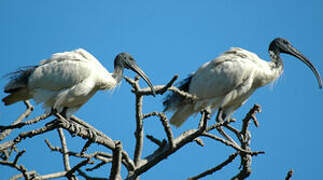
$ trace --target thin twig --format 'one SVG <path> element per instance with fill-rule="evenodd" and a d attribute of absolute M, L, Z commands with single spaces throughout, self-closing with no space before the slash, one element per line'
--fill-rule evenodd
<path fill-rule="evenodd" d="M 27 150 L 25 150 L 18 152 L 18 153 L 15 158 L 13 162 L 14 164 L 18 164 L 17 163 L 19 159 L 26 151 Z"/>
<path fill-rule="evenodd" d="M 34 170 L 30 171 L 29 171 L 25 173 L 28 177 L 36 177 L 37 176 L 37 172 Z M 9 179 L 10 180 L 16 180 L 24 177 L 24 175 L 22 174 L 18 174 L 14 176 Z"/>
<path fill-rule="evenodd" d="M 91 154 L 83 154 L 69 151 L 69 152 L 65 153 L 68 154 L 70 156 L 81 158 L 93 158 L 93 157 L 98 160 L 102 161 L 103 163 L 107 163 L 112 162 L 112 155 L 104 152 L 95 152 Z M 63 154 L 63 150 L 62 149 L 58 147 L 54 147 L 54 146 L 50 144 L 50 143 L 47 138 L 45 141 L 45 142 L 50 150 L 53 151 L 59 152 Z"/>
<path fill-rule="evenodd" d="M 238 144 L 234 141 L 232 137 L 231 137 L 223 130 L 222 126 L 218 126 L 217 128 L 216 126 L 216 129 L 219 133 L 220 134 L 226 139 L 232 143 L 236 146 L 238 146 Z M 224 122 L 224 119 L 222 117 L 224 113 L 222 109 L 220 108 L 218 111 L 216 118 L 216 122 L 218 123 L 220 122 Z"/>
<path fill-rule="evenodd" d="M 162 146 L 166 145 L 167 141 L 165 139 L 162 141 L 160 141 L 160 140 L 156 138 L 151 135 L 146 135 L 147 138 L 151 141 L 156 144 L 160 147 L 164 147 Z"/>
<path fill-rule="evenodd" d="M 20 152 L 18 152 L 18 153 L 14 159 L 14 161 L 13 162 L 5 161 L 0 160 L 0 165 L 3 165 L 8 166 L 14 168 L 22 173 L 23 177 L 26 179 L 28 179 L 27 169 L 22 165 L 18 165 L 17 163 L 19 159 L 23 154 L 26 151 L 24 150 Z"/>
<path fill-rule="evenodd" d="M 170 126 L 168 122 L 168 120 L 164 113 L 159 113 L 160 120 L 163 126 L 167 136 L 168 141 L 170 145 L 170 148 L 174 148 L 175 144 L 174 146 L 174 138 L 173 133 Z"/>
<path fill-rule="evenodd" d="M 156 116 L 159 117 L 160 120 L 164 128 L 164 130 L 167 136 L 167 138 L 171 148 L 175 147 L 174 146 L 174 138 L 173 133 L 170 126 L 168 122 L 168 120 L 165 114 L 160 112 L 151 112 L 151 113 L 143 115 L 143 118 L 147 118 L 152 116 Z"/>
<path fill-rule="evenodd" d="M 94 141 L 88 140 L 84 146 L 83 147 L 80 153 L 81 154 L 83 154 L 87 151 L 89 147 L 93 142 Z"/>
<path fill-rule="evenodd" d="M 10 126 L 12 126 L 18 124 L 23 120 L 29 116 L 34 109 L 32 105 L 31 105 L 29 101 L 24 101 L 24 103 L 26 107 L 25 113 L 24 111 Z M 0 126 L 0 131 L 4 131 L 0 134 L 0 141 L 4 139 L 6 137 L 11 133 L 13 128 L 3 128 L 6 127 L 10 127 L 8 126 Z"/>
<path fill-rule="evenodd" d="M 207 122 L 210 118 L 211 117 L 210 114 L 211 112 L 210 111 L 205 109 L 206 110 L 202 110 L 201 113 L 201 117 L 199 122 L 198 129 L 200 132 L 201 133 L 205 132 L 207 128 Z"/>
<path fill-rule="evenodd" d="M 247 131 L 249 125 L 249 121 L 251 118 L 254 122 L 256 119 L 256 117 L 255 116 L 257 112 L 261 112 L 261 108 L 260 105 L 256 104 L 255 104 L 250 110 L 247 114 L 245 118 L 243 119 L 243 123 L 241 131 L 242 135 L 243 134 Z M 256 126 L 259 126 L 259 122 L 258 121 L 254 123 L 258 125 Z"/>
<path fill-rule="evenodd" d="M 200 136 L 206 129 L 203 128 L 189 130 L 183 133 L 179 136 L 173 140 L 174 144 L 174 148 L 171 148 L 170 144 L 169 143 L 165 146 L 162 148 L 160 148 L 153 153 L 144 158 L 138 167 L 133 171 L 129 172 L 128 177 L 125 179 L 129 180 L 133 179 L 137 177 L 148 170 L 152 167 L 159 163 L 161 161 L 165 159 L 170 155 L 174 153 L 181 148 L 187 144 L 187 143 L 194 142 L 194 139 Z M 209 116 L 203 116 L 205 119 L 203 121 L 207 121 L 206 117 L 207 118 Z"/>
<path fill-rule="evenodd" d="M 57 125 L 53 120 L 52 123 L 49 123 L 44 127 L 30 131 L 21 133 L 12 141 L 9 142 L 11 143 L 5 144 L 8 147 L 0 147 L 0 149 L 8 148 L 12 147 L 20 142 L 24 139 L 28 137 L 29 138 L 31 138 L 38 135 L 43 134 L 50 131 L 55 130 L 53 129 L 57 128 Z"/>
<path fill-rule="evenodd" d="M 82 125 L 82 126 L 90 129 L 95 132 L 98 136 L 100 136 L 104 138 L 108 141 L 110 142 L 111 146 L 114 146 L 113 141 L 110 137 L 106 135 L 102 132 L 97 129 L 83 120 L 73 115 L 72 115 L 70 119 L 74 122 L 76 122 L 78 124 Z"/>
<path fill-rule="evenodd" d="M 160 94 L 161 94 L 161 95 L 165 93 L 168 89 L 170 87 L 171 87 L 178 78 L 178 75 L 174 75 L 174 77 L 162 88 L 155 92 Z"/>
<path fill-rule="evenodd" d="M 230 163 L 235 159 L 238 154 L 239 153 L 234 153 L 230 155 L 227 160 L 226 160 L 220 164 L 216 166 L 213 168 L 207 170 L 203 172 L 198 175 L 188 178 L 188 180 L 196 180 L 204 177 L 208 175 L 210 175 L 216 172 L 217 171 L 221 170 L 221 169 Z"/>
<path fill-rule="evenodd" d="M 78 124 L 74 124 L 69 121 L 65 119 L 57 119 L 58 122 L 59 120 L 59 126 L 67 130 L 71 133 L 76 135 L 84 139 L 90 140 L 89 139 L 94 142 L 102 145 L 109 149 L 113 150 L 115 149 L 115 145 L 113 141 L 110 141 L 111 138 L 107 138 L 104 136 L 102 136 L 100 135 L 95 138 L 92 137 L 88 130 L 88 128 L 86 128 L 83 126 L 79 126 Z M 133 170 L 135 169 L 135 165 L 131 158 L 129 156 L 126 151 L 122 150 L 122 156 L 124 164 L 129 171 Z M 93 131 L 97 132 L 99 131 L 94 128 Z"/>
<path fill-rule="evenodd" d="M 285 180 L 290 180 L 293 175 L 294 172 L 293 169 L 290 169 L 287 174 L 285 178 Z"/>
<path fill-rule="evenodd" d="M 37 123 L 42 120 L 44 120 L 51 116 L 51 114 L 50 113 L 46 113 L 42 115 L 32 119 L 28 121 L 16 123 L 11 124 L 13 125 L 5 126 L 0 126 L 0 129 L 1 131 L 10 129 L 21 128 L 25 126 L 25 125 L 29 125 Z"/>
<path fill-rule="evenodd" d="M 197 137 L 197 138 L 194 139 L 194 143 L 195 142 L 202 147 L 203 147 L 206 145 L 204 144 L 202 139 Z"/>
<path fill-rule="evenodd" d="M 87 180 L 110 180 L 106 178 L 93 177 L 89 176 L 85 173 L 79 169 L 77 170 L 79 174 L 79 175 L 83 177 Z"/>
<path fill-rule="evenodd" d="M 227 123 L 226 122 L 223 126 L 232 132 L 238 137 L 240 136 L 240 131 L 237 129 L 231 126 L 231 125 Z"/>
<path fill-rule="evenodd" d="M 68 153 L 68 149 L 65 136 L 62 128 L 59 128 L 57 129 L 61 143 L 63 159 L 64 167 L 65 171 L 69 171 L 71 169 L 70 164 L 69 156 Z M 77 178 L 73 175 L 68 179 L 75 179 Z"/>
<path fill-rule="evenodd" d="M 71 116 L 71 120 L 79 124 L 96 132 L 97 134 L 107 140 L 105 140 L 106 147 L 112 150 L 115 148 L 115 145 L 112 139 L 106 135 L 102 132 L 92 126 L 79 118 L 75 116 Z M 122 157 L 124 161 L 124 164 L 129 171 L 134 170 L 135 166 L 135 165 L 133 161 L 130 157 L 126 151 L 122 150 Z"/>
<path fill-rule="evenodd" d="M 86 168 L 86 171 L 92 171 L 101 167 L 107 163 L 104 161 L 102 161 L 96 165 L 95 166 L 90 168 Z M 111 161 L 112 163 L 112 160 Z"/>
<path fill-rule="evenodd" d="M 142 95 L 140 96 L 149 95 L 153 95 L 151 88 L 138 88 L 136 89 L 134 85 L 136 81 L 128 77 L 125 77 L 125 79 L 134 89 L 131 91 L 137 95 Z M 166 85 L 157 85 L 153 86 L 155 90 L 156 94 L 161 94 L 161 95 L 165 93 L 168 89 L 172 88 L 173 83 L 177 80 L 178 76 L 179 75 L 175 75 Z M 177 87 L 176 89 L 178 90 Z"/>
<path fill-rule="evenodd" d="M 249 130 L 248 132 L 249 123 L 251 119 L 255 120 L 255 114 L 258 112 L 260 112 L 260 106 L 256 104 L 250 110 L 247 114 L 243 121 L 240 133 L 239 132 L 240 136 L 238 136 L 241 146 L 241 148 L 247 151 L 251 151 L 250 145 L 251 141 L 251 136 Z M 241 180 L 246 178 L 249 177 L 252 171 L 251 166 L 252 160 L 252 156 L 243 152 L 240 152 L 241 161 L 241 165 L 240 165 L 242 168 L 240 172 L 235 176 L 230 180 Z"/>
<path fill-rule="evenodd" d="M 233 121 L 232 120 L 231 118 L 230 120 L 226 120 L 221 122 L 218 122 L 209 126 L 206 128 L 206 132 L 212 131 L 213 130 L 217 128 L 217 127 L 224 126 L 227 124 L 232 123 L 230 122 L 235 122 Z"/>
<path fill-rule="evenodd" d="M 169 88 L 169 90 L 185 98 L 185 100 L 187 100 L 192 103 L 193 102 L 197 101 L 199 98 L 196 96 L 191 94 L 184 91 L 179 90 L 177 87 L 172 86 L 172 87 Z"/>
<path fill-rule="evenodd" d="M 67 173 L 67 171 L 61 171 L 59 172 L 52 173 L 50 174 L 42 175 L 37 178 L 41 179 L 52 179 L 61 177 L 65 177 Z"/>
<path fill-rule="evenodd" d="M 207 137 L 220 142 L 224 144 L 225 145 L 229 146 L 240 152 L 245 152 L 243 153 L 249 154 L 253 156 L 254 155 L 263 154 L 266 152 L 262 151 L 257 151 L 255 152 L 247 151 L 243 149 L 238 145 L 236 145 L 231 142 L 217 136 L 210 133 L 205 132 L 201 135 Z"/>
<path fill-rule="evenodd" d="M 65 176 L 67 177 L 71 177 L 74 173 L 74 172 L 84 166 L 85 166 L 90 163 L 90 164 L 94 164 L 90 162 L 90 159 L 85 159 L 87 160 L 84 160 L 79 163 L 72 168 L 72 169 L 67 172 Z"/>

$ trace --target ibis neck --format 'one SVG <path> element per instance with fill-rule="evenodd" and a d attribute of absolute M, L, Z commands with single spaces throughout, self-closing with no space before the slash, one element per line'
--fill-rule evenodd
<path fill-rule="evenodd" d="M 272 70 L 274 69 L 282 71 L 283 69 L 283 62 L 280 56 L 280 52 L 278 51 L 274 52 L 276 51 L 269 50 L 269 54 L 272 61 L 272 67 L 271 65 Z"/>
<path fill-rule="evenodd" d="M 117 81 L 115 82 L 120 83 L 121 79 L 122 81 L 123 75 L 124 68 L 123 68 L 119 66 L 115 66 L 114 71 L 112 75 L 112 77 Z"/>
<path fill-rule="evenodd" d="M 271 70 L 270 68 L 270 75 L 271 73 L 269 80 L 271 82 L 275 80 L 282 74 L 283 70 L 283 62 L 280 56 L 280 52 L 278 51 L 275 52 L 270 50 L 269 52 L 271 60 L 273 60 L 269 63 L 270 65 Z"/>
<path fill-rule="evenodd" d="M 259 72 L 254 80 L 254 84 L 252 85 L 256 88 L 258 88 L 266 85 L 274 81 L 282 74 L 283 70 L 283 66 L 282 61 L 279 55 L 279 53 L 277 54 L 271 51 L 269 51 L 270 56 L 272 61 L 270 62 L 266 62 L 267 65 L 265 67 L 267 68 L 264 68 L 260 69 L 260 74 Z"/>

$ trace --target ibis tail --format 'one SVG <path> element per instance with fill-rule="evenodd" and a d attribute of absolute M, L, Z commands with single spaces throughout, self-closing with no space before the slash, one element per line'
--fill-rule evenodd
<path fill-rule="evenodd" d="M 180 127 L 185 121 L 188 117 L 195 113 L 194 109 L 194 105 L 190 104 L 185 101 L 185 98 L 173 92 L 171 92 L 165 99 L 163 103 L 164 107 L 165 107 L 164 112 L 167 111 L 175 111 L 175 112 L 171 118 L 170 121 L 171 124 L 177 126 L 175 127 Z M 178 86 L 178 89 L 182 91 L 187 92 L 189 91 L 189 86 L 193 75 L 192 75 L 180 82 Z"/>
<path fill-rule="evenodd" d="M 32 96 L 29 91 L 28 86 L 28 80 L 31 74 L 37 66 L 29 66 L 20 69 L 17 71 L 6 75 L 10 80 L 6 85 L 4 89 L 4 93 L 9 93 L 9 95 L 2 99 L 5 105 L 10 105 L 16 103 L 16 102 L 30 99 Z"/>

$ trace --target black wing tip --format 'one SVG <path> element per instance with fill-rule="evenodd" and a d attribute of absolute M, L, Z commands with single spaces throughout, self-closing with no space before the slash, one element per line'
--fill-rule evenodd
<path fill-rule="evenodd" d="M 26 67 L 22 67 L 13 72 L 8 73 L 3 76 L 3 78 L 5 78 L 9 79 L 9 81 L 5 87 L 4 90 L 5 93 L 12 93 L 18 91 L 27 86 L 29 77 L 38 66 L 24 66 Z"/>
<path fill-rule="evenodd" d="M 176 107 L 178 104 L 182 102 L 183 98 L 183 97 L 174 92 L 170 92 L 165 98 L 163 102 L 164 109 L 163 112 L 165 112 L 173 108 L 171 107 Z M 191 80 L 193 76 L 193 74 L 192 74 L 188 76 L 188 77 L 176 84 L 177 88 L 182 91 L 187 92 L 189 91 L 189 87 Z"/>
<path fill-rule="evenodd" d="M 21 74 L 26 72 L 31 73 L 34 69 L 38 67 L 40 65 L 30 65 L 32 66 L 27 66 L 19 67 L 16 71 L 4 74 L 2 77 L 4 78 L 15 79 L 21 75 Z"/>

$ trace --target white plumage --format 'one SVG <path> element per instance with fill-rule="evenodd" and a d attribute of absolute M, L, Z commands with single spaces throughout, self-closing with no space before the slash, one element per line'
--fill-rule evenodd
<path fill-rule="evenodd" d="M 175 111 L 169 122 L 178 127 L 191 115 L 207 107 L 215 110 L 220 108 L 227 117 L 231 115 L 236 109 L 243 105 L 256 89 L 269 83 L 277 79 L 283 71 L 283 66 L 279 54 L 281 52 L 287 53 L 279 43 L 285 43 L 286 47 L 288 44 L 292 47 L 287 40 L 279 38 L 273 41 L 269 50 L 272 60 L 273 61 L 268 62 L 261 59 L 255 54 L 246 50 L 239 48 L 232 48 L 215 59 L 204 64 L 194 73 L 180 85 L 179 89 L 186 91 L 198 97 L 198 100 L 194 103 L 188 103 L 183 98 L 176 94 L 170 94 L 164 102 L 165 110 L 171 110 Z M 297 51 L 297 56 L 308 65 L 313 71 L 318 79 L 320 87 L 322 86 L 320 77 L 316 70 L 306 58 Z M 296 54 L 295 48 L 293 50 Z M 295 56 L 295 54 L 289 53 Z"/>
<path fill-rule="evenodd" d="M 84 49 L 75 49 L 77 50 L 61 53 L 53 54 L 51 58 L 41 61 L 39 66 L 35 66 L 27 67 L 11 74 L 11 81 L 5 86 L 4 91 L 11 94 L 3 99 L 6 106 L 22 100 L 26 100 L 32 98 L 38 103 L 43 103 L 44 107 L 48 110 L 54 109 L 60 112 L 65 108 L 67 108 L 66 115 L 70 116 L 73 112 L 77 110 L 84 104 L 99 90 L 113 89 L 122 79 L 123 68 L 140 68 L 136 66 L 134 59 L 127 53 L 120 53 L 115 60 L 115 69 L 114 73 L 109 73 L 101 64 L 97 59 Z M 151 84 L 147 78 L 149 86 Z"/>

